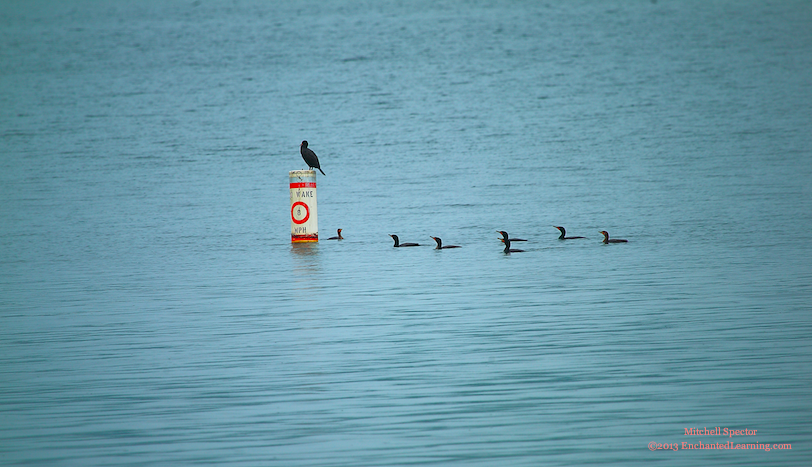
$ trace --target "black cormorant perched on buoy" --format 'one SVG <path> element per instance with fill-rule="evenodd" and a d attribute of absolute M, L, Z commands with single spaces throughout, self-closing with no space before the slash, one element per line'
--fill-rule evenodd
<path fill-rule="evenodd" d="M 567 237 L 565 228 L 560 226 L 554 226 L 555 228 L 559 230 L 561 234 L 558 238 L 560 240 L 577 239 L 581 239 L 586 237 L 579 236 L 575 236 Z"/>
<path fill-rule="evenodd" d="M 390 234 L 389 236 L 393 238 L 394 242 L 394 247 L 404 247 L 421 246 L 417 243 L 403 243 L 401 244 L 397 235 Z"/>
<path fill-rule="evenodd" d="M 460 248 L 460 246 L 454 245 L 450 245 L 444 246 L 443 247 L 441 238 L 432 236 L 431 238 L 434 239 L 438 246 L 434 249 L 445 249 L 456 248 Z"/>
<path fill-rule="evenodd" d="M 627 240 L 623 239 L 610 239 L 607 231 L 600 231 L 601 235 L 602 233 L 604 237 L 604 239 L 602 243 L 606 244 L 611 243 L 623 243 L 628 242 Z"/>
<path fill-rule="evenodd" d="M 322 174 L 326 176 L 326 175 L 320 167 L 320 164 L 317 156 L 315 152 L 308 148 L 308 143 L 306 140 L 301 142 L 300 150 L 302 157 L 310 169 L 315 168 L 319 169 Z"/>

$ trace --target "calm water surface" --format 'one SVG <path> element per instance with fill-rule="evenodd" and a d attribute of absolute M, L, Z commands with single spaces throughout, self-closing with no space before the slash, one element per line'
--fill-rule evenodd
<path fill-rule="evenodd" d="M 812 79 L 812 4 L 803 1 L 429 2 L 94 2 L 40 1 L 0 4 L 0 465 L 273 465 L 296 466 L 429 465 L 807 465 L 812 455 Z M 345 240 L 291 246 L 287 171 L 305 168 L 297 149 L 303 138 L 317 152 L 327 176 L 319 176 L 319 229 L 323 239 L 342 227 Z M 790 444 L 792 449 L 684 450 L 682 443 L 725 443 L 728 436 L 684 436 L 692 426 L 758 430 L 755 436 L 732 437 L 734 443 Z M 523 253 L 503 254 L 496 229 L 524 238 Z M 388 233 L 425 247 L 393 249 Z M 555 224 L 587 239 L 559 242 Z M 431 234 L 463 248 L 434 251 Z M 600 229 L 630 242 L 603 246 Z M 678 450 L 649 451 L 649 442 L 677 443 Z"/>

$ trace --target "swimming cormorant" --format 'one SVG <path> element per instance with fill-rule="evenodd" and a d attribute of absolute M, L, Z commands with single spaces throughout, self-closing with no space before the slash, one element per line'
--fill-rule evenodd
<path fill-rule="evenodd" d="M 434 239 L 438 246 L 434 249 L 443 249 L 456 248 L 460 248 L 460 246 L 454 245 L 443 246 L 441 238 L 432 236 L 431 238 Z"/>
<path fill-rule="evenodd" d="M 554 226 L 555 228 L 559 230 L 561 234 L 558 238 L 560 240 L 575 239 L 579 239 L 584 238 L 586 237 L 579 236 L 575 236 L 567 237 L 565 228 L 560 226 Z"/>
<path fill-rule="evenodd" d="M 496 231 L 501 234 L 503 238 L 501 239 L 504 243 L 505 244 L 504 253 L 508 254 L 512 252 L 524 252 L 524 250 L 518 249 L 512 249 L 510 248 L 510 244 L 512 240 L 509 237 L 508 233 L 504 231 Z"/>
<path fill-rule="evenodd" d="M 334 237 L 327 238 L 327 240 L 342 240 L 343 238 L 342 233 L 341 235 L 342 229 L 337 229 L 337 236 L 332 236 Z"/>
<path fill-rule="evenodd" d="M 322 174 L 326 176 L 326 175 L 320 167 L 319 161 L 317 156 L 315 152 L 308 148 L 308 143 L 306 140 L 301 142 L 300 150 L 302 157 L 310 169 L 315 168 L 319 169 Z"/>
<path fill-rule="evenodd" d="M 419 244 L 415 243 L 405 243 L 401 244 L 397 235 L 390 234 L 389 236 L 393 238 L 394 242 L 394 247 L 406 247 L 419 246 Z"/>
<path fill-rule="evenodd" d="M 606 244 L 611 243 L 623 243 L 628 242 L 627 240 L 623 239 L 609 239 L 609 235 L 607 231 L 600 231 L 601 235 L 602 233 L 604 237 L 604 239 L 602 243 Z"/>

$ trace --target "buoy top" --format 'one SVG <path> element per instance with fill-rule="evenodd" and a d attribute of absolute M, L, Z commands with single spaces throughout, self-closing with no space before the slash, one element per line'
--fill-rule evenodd
<path fill-rule="evenodd" d="M 311 177 L 315 178 L 316 174 L 315 170 L 310 169 L 308 170 L 294 170 L 289 172 L 289 175 L 291 178 L 296 177 L 307 178 Z"/>

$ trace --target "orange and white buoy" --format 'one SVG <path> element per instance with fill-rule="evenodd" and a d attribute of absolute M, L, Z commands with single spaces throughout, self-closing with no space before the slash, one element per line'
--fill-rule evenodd
<path fill-rule="evenodd" d="M 317 198 L 316 189 L 316 174 L 314 170 L 297 170 L 289 172 L 290 184 L 291 226 L 291 241 L 295 243 L 300 242 L 318 242 Z"/>

